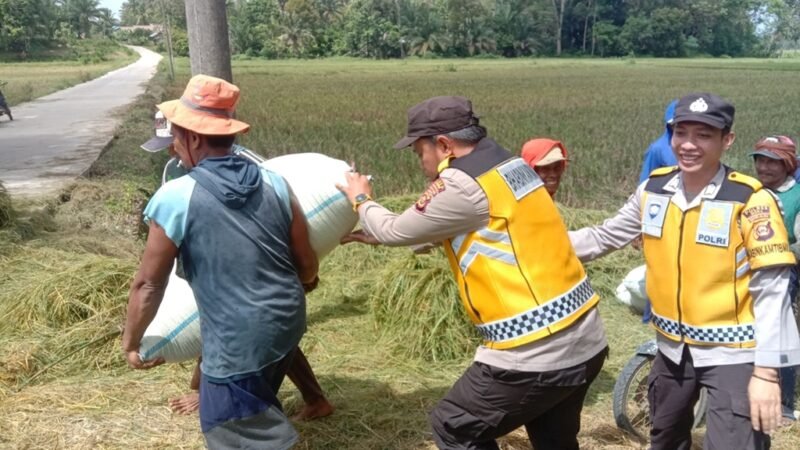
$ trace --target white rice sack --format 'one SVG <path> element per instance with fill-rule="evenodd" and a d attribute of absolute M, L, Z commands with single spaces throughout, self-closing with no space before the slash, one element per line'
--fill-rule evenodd
<path fill-rule="evenodd" d="M 641 265 L 631 270 L 624 278 L 618 286 L 616 290 L 616 296 L 619 301 L 631 307 L 640 313 L 642 313 L 648 298 L 645 287 L 646 269 L 646 265 Z"/>
<path fill-rule="evenodd" d="M 342 238 L 353 230 L 358 221 L 358 215 L 353 211 L 352 206 L 346 196 L 336 188 L 336 184 L 346 185 L 345 173 L 351 169 L 346 162 L 315 153 L 303 153 L 286 155 L 270 159 L 260 165 L 284 177 L 291 187 L 307 218 L 311 244 L 320 259 L 332 251 L 339 243 Z"/>
<path fill-rule="evenodd" d="M 199 315 L 193 293 L 187 281 L 177 276 L 175 270 L 177 263 L 173 268 L 162 302 L 154 319 L 146 330 L 140 344 L 139 354 L 143 361 L 151 360 L 161 356 L 168 362 L 178 362 L 197 358 L 201 351 Z"/>
<path fill-rule="evenodd" d="M 265 161 L 262 166 L 284 177 L 291 187 L 307 218 L 311 244 L 320 260 L 333 250 L 344 236 L 351 232 L 357 223 L 358 217 L 347 198 L 336 188 L 336 184 L 345 184 L 345 173 L 351 168 L 347 163 L 321 154 L 310 153 L 284 155 Z M 140 357 L 147 361 L 161 356 L 168 362 L 178 362 L 198 358 L 201 348 L 199 318 L 194 296 L 187 282 L 176 275 L 173 270 L 161 305 L 155 318 L 146 331 L 140 345 Z"/>
<path fill-rule="evenodd" d="M 615 291 L 615 297 L 622 303 L 628 306 L 631 306 L 631 296 L 630 292 L 624 284 L 620 283 L 617 287 Z"/>

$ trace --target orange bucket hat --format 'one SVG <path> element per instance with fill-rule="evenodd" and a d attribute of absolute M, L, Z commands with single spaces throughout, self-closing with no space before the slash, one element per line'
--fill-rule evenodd
<path fill-rule="evenodd" d="M 171 123 L 200 134 L 214 136 L 231 135 L 247 132 L 250 128 L 249 124 L 236 120 L 233 116 L 240 92 L 238 87 L 222 79 L 205 75 L 197 75 L 191 78 L 181 98 L 162 103 L 156 106 Z"/>

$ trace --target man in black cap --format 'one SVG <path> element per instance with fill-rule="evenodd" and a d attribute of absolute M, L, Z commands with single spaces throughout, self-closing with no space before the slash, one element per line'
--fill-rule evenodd
<path fill-rule="evenodd" d="M 359 214 L 363 230 L 344 240 L 399 246 L 442 243 L 458 285 L 463 306 L 485 342 L 476 351 L 474 362 L 429 415 L 436 444 L 443 449 L 498 449 L 495 439 L 523 425 L 536 449 L 577 449 L 580 414 L 588 387 L 600 371 L 607 354 L 607 342 L 596 306 L 598 300 L 569 242 L 566 228 L 539 175 L 526 163 L 488 138 L 468 99 L 461 97 L 433 97 L 409 109 L 407 135 L 394 146 L 399 149 L 412 146 L 431 185 L 413 205 L 398 216 L 372 200 L 368 178 L 356 172 L 347 173 L 348 186 L 340 186 Z"/>
<path fill-rule="evenodd" d="M 671 144 L 679 165 L 656 170 L 637 189 L 616 216 L 597 226 L 569 233 L 580 260 L 591 260 L 623 247 L 641 235 L 647 268 L 647 292 L 652 304 L 652 324 L 657 332 L 658 351 L 648 381 L 651 424 L 651 449 L 689 449 L 694 405 L 703 386 L 708 390 L 709 401 L 704 449 L 769 449 L 769 434 L 778 426 L 781 414 L 778 368 L 800 362 L 800 340 L 792 317 L 788 289 L 791 267 L 795 263 L 778 205 L 772 194 L 755 179 L 736 172 L 720 163 L 722 155 L 733 144 L 734 105 L 710 93 L 695 93 L 679 99 L 673 120 Z"/>

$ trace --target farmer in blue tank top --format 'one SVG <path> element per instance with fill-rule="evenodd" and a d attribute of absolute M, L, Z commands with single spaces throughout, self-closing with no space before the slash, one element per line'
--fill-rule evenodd
<path fill-rule="evenodd" d="M 141 361 L 138 350 L 142 335 L 157 312 L 175 259 L 179 258 L 198 305 L 202 345 L 200 392 L 200 425 L 209 449 L 246 448 L 287 449 L 296 443 L 297 434 L 283 412 L 276 395 L 305 327 L 305 293 L 317 284 L 318 261 L 309 241 L 308 228 L 303 211 L 283 178 L 229 153 L 237 134 L 248 131 L 250 125 L 232 118 L 239 95 L 239 88 L 219 78 L 201 75 L 193 76 L 181 98 L 157 106 L 172 126 L 174 150 L 189 173 L 163 185 L 154 195 L 143 212 L 149 229 L 145 250 L 131 288 L 122 345 L 129 365 L 137 369 L 151 368 L 164 360 Z"/>
<path fill-rule="evenodd" d="M 798 167 L 795 143 L 788 136 L 772 136 L 761 139 L 755 146 L 755 150 L 749 154 L 754 158 L 755 168 L 759 181 L 778 196 L 783 210 L 783 217 L 788 233 L 790 247 L 796 258 L 800 258 L 800 244 L 798 240 L 800 233 L 800 186 L 793 176 Z M 795 397 L 795 384 L 796 376 L 794 367 L 780 369 L 783 415 L 788 421 L 798 420 L 798 414 L 794 409 Z M 790 285 L 790 296 L 794 302 L 795 312 L 797 314 L 798 267 L 794 268 Z"/>

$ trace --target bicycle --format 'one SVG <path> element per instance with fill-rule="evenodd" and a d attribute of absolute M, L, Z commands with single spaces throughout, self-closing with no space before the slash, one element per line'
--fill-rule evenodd
<path fill-rule="evenodd" d="M 653 361 L 657 352 L 657 345 L 655 340 L 651 340 L 638 347 L 634 355 L 626 364 L 617 379 L 613 391 L 613 413 L 617 426 L 642 441 L 646 441 L 649 435 L 650 423 L 648 396 L 648 376 Z M 694 429 L 704 424 L 708 401 L 706 389 L 702 388 L 694 408 L 694 420 L 692 428 Z"/>

